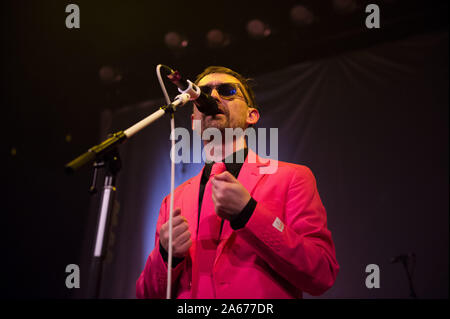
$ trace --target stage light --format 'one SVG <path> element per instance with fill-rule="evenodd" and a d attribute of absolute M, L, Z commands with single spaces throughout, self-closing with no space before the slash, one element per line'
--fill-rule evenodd
<path fill-rule="evenodd" d="M 296 5 L 291 9 L 290 13 L 290 17 L 292 22 L 297 26 L 302 26 L 309 25 L 313 23 L 315 19 L 314 14 L 306 7 L 302 5 Z"/>
<path fill-rule="evenodd" d="M 270 27 L 262 21 L 258 19 L 253 19 L 247 23 L 246 30 L 250 37 L 256 39 L 261 39 L 267 37 L 272 33 Z"/>
<path fill-rule="evenodd" d="M 355 11 L 357 7 L 357 4 L 355 0 L 333 0 L 333 5 L 336 11 L 343 14 L 351 13 Z"/>
<path fill-rule="evenodd" d="M 173 50 L 182 49 L 188 46 L 188 39 L 184 36 L 176 32 L 171 31 L 166 34 L 164 38 L 165 43 L 169 49 L 175 49 Z"/>
<path fill-rule="evenodd" d="M 229 45 L 231 41 L 229 35 L 218 29 L 212 29 L 207 33 L 206 38 L 207 43 L 208 47 L 213 48 L 221 48 L 225 47 Z"/>
<path fill-rule="evenodd" d="M 116 69 L 110 66 L 104 66 L 100 68 L 99 72 L 99 76 L 102 82 L 106 84 L 110 84 L 114 83 L 119 82 L 122 80 L 122 76 L 119 70 Z"/>

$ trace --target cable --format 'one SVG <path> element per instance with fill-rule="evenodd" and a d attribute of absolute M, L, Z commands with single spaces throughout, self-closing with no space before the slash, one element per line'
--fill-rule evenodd
<path fill-rule="evenodd" d="M 164 82 L 161 76 L 161 72 L 160 71 L 161 67 L 172 73 L 174 72 L 171 68 L 165 65 L 159 64 L 156 69 L 157 76 L 167 104 L 170 104 L 170 99 L 166 90 Z"/>
<path fill-rule="evenodd" d="M 172 266 L 173 245 L 172 240 L 172 230 L 173 226 L 172 223 L 173 217 L 174 191 L 175 169 L 175 164 L 174 160 L 175 156 L 175 136 L 174 132 L 175 128 L 174 113 L 171 113 L 171 144 L 172 144 L 171 151 L 171 175 L 170 198 L 170 203 L 169 226 L 169 238 L 168 259 L 167 280 L 166 299 L 170 299 L 171 297 Z M 166 65 L 159 64 L 156 69 L 157 76 L 167 104 L 168 106 L 171 102 L 161 76 L 161 66 L 167 70 L 172 73 L 174 71 Z"/>

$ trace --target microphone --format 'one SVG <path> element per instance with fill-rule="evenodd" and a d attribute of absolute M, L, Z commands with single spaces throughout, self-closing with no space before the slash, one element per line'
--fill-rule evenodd
<path fill-rule="evenodd" d="M 169 80 L 177 86 L 180 93 L 185 93 L 189 94 L 191 101 L 197 106 L 198 110 L 206 115 L 213 115 L 217 114 L 222 113 L 219 108 L 216 101 L 213 97 L 202 92 L 198 86 L 189 80 L 183 79 L 178 71 L 172 71 L 172 73 L 167 76 Z"/>

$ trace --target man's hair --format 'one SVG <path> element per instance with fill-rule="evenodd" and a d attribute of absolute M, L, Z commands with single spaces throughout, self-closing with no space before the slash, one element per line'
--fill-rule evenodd
<path fill-rule="evenodd" d="M 236 78 L 241 83 L 243 88 L 244 88 L 245 92 L 242 92 L 247 101 L 249 105 L 247 106 L 254 108 L 259 109 L 255 102 L 255 96 L 253 91 L 250 85 L 250 81 L 253 79 L 247 78 L 236 72 L 228 68 L 221 66 L 209 66 L 201 73 L 196 76 L 195 84 L 198 84 L 200 80 L 204 77 L 209 74 L 216 73 L 221 73 L 230 75 Z"/>

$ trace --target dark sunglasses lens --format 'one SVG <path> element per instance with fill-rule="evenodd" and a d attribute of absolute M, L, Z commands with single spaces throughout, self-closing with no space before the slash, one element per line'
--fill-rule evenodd
<path fill-rule="evenodd" d="M 235 95 L 237 92 L 236 87 L 230 84 L 222 84 L 216 89 L 218 89 L 218 93 L 222 96 L 229 97 Z"/>
<path fill-rule="evenodd" d="M 211 94 L 212 90 L 212 88 L 208 86 L 201 86 L 200 88 L 202 92 L 203 93 L 209 95 Z"/>

